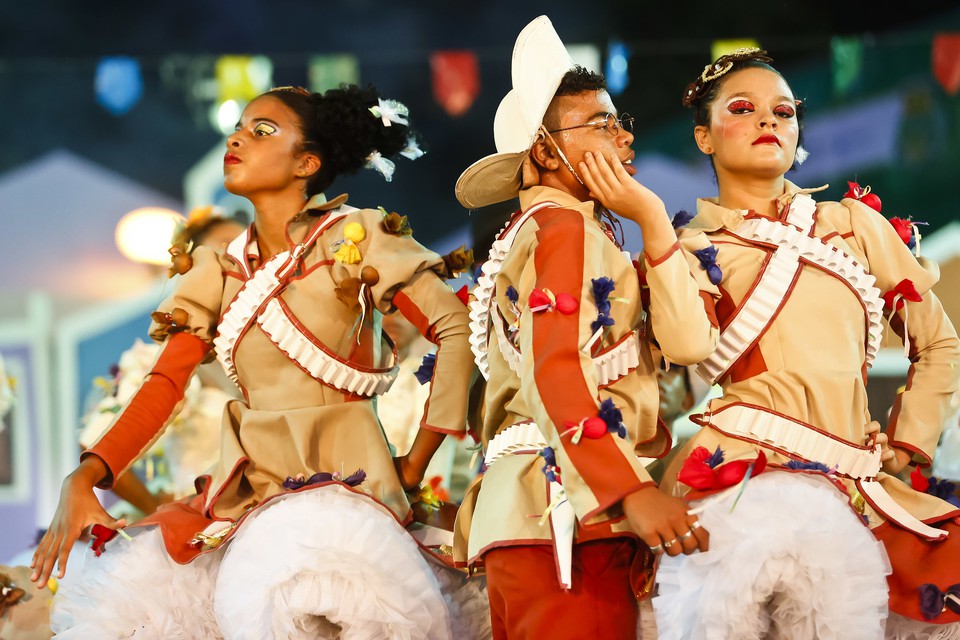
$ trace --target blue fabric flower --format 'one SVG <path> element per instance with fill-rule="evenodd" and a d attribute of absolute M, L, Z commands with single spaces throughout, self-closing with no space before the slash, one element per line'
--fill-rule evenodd
<path fill-rule="evenodd" d="M 960 508 L 960 499 L 955 494 L 956 488 L 956 484 L 946 479 L 938 479 L 932 476 L 928 478 L 929 485 L 925 492 L 948 502 L 956 507 Z"/>
<path fill-rule="evenodd" d="M 612 399 L 606 398 L 601 404 L 598 415 L 607 425 L 608 432 L 616 432 L 622 438 L 626 438 L 626 431 L 623 422 L 622 412 L 614 403 Z"/>
<path fill-rule="evenodd" d="M 711 468 L 715 468 L 724 462 L 724 453 L 719 445 L 718 445 L 716 449 L 705 462 Z"/>
<path fill-rule="evenodd" d="M 610 317 L 611 305 L 609 297 L 615 288 L 615 283 L 611 278 L 605 277 L 591 279 L 593 297 L 598 310 L 598 318 L 591 323 L 591 329 L 594 333 L 601 328 L 611 326 L 615 323 L 612 317 Z"/>
<path fill-rule="evenodd" d="M 716 263 L 716 258 L 718 250 L 716 246 L 710 245 L 709 247 L 693 251 L 700 262 L 702 268 L 706 270 L 710 282 L 717 285 L 722 281 L 722 272 L 720 268 Z"/>
<path fill-rule="evenodd" d="M 414 373 L 415 376 L 421 385 L 425 384 L 431 380 L 433 376 L 436 360 L 436 353 L 428 353 L 423 358 L 421 365 Z"/>
<path fill-rule="evenodd" d="M 519 297 L 517 290 L 511 285 L 506 288 L 505 295 L 512 303 L 517 304 Z"/>
<path fill-rule="evenodd" d="M 812 470 L 819 471 L 825 474 L 829 474 L 833 472 L 833 470 L 822 463 L 816 462 L 805 462 L 794 460 L 790 460 L 783 466 L 793 470 Z"/>
<path fill-rule="evenodd" d="M 679 229 L 687 225 L 695 216 L 685 210 L 681 210 L 676 213 L 671 222 L 674 229 Z"/>
<path fill-rule="evenodd" d="M 545 463 L 541 469 L 550 482 L 556 482 L 557 480 L 556 474 L 557 468 L 556 458 L 554 450 L 550 447 L 545 447 L 539 451 L 539 455 L 544 458 Z"/>
<path fill-rule="evenodd" d="M 358 470 L 346 478 L 340 478 L 338 473 L 320 472 L 314 474 L 308 478 L 304 478 L 302 474 L 295 477 L 288 476 L 281 485 L 288 490 L 295 490 L 309 485 L 320 484 L 333 481 L 338 481 L 352 487 L 359 485 L 365 480 L 367 474 L 361 469 Z"/>

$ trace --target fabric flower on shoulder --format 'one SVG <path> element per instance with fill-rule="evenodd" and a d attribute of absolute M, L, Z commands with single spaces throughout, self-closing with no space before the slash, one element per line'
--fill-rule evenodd
<path fill-rule="evenodd" d="M 178 307 L 169 312 L 154 311 L 151 315 L 151 319 L 159 325 L 159 335 L 166 337 L 174 333 L 182 332 L 188 328 L 189 314 L 183 309 Z"/>
<path fill-rule="evenodd" d="M 26 591 L 16 586 L 12 581 L 10 577 L 4 574 L 0 574 L 0 619 L 4 616 L 6 609 L 15 605 L 26 595 Z"/>
<path fill-rule="evenodd" d="M 408 220 L 408 216 L 399 214 L 395 212 L 388 212 L 383 206 L 378 207 L 383 217 L 382 226 L 386 232 L 393 235 L 404 236 L 410 236 L 413 232 Z"/>
<path fill-rule="evenodd" d="M 455 277 L 469 269 L 474 264 L 474 255 L 473 250 L 466 247 L 466 244 L 461 246 L 442 256 L 445 267 L 445 275 L 450 278 Z"/>
<path fill-rule="evenodd" d="M 914 221 L 910 218 L 903 218 L 896 217 L 888 219 L 896 231 L 898 235 L 907 247 L 915 252 L 919 257 L 919 244 L 921 235 L 917 225 L 922 225 L 927 226 L 927 222 Z"/>
<path fill-rule="evenodd" d="M 735 485 L 741 482 L 750 470 L 750 478 L 763 472 L 766 466 L 766 455 L 762 449 L 758 451 L 758 457 L 754 460 L 737 460 L 724 464 L 724 453 L 719 446 L 712 454 L 704 447 L 698 445 L 685 460 L 677 478 L 679 481 L 695 489 L 706 490 L 714 490 L 721 489 Z"/>
<path fill-rule="evenodd" d="M 871 192 L 871 188 L 869 185 L 863 188 L 856 182 L 848 181 L 848 190 L 843 197 L 848 198 L 855 199 L 870 207 L 878 212 L 881 211 L 882 204 L 880 199 L 876 194 Z"/>

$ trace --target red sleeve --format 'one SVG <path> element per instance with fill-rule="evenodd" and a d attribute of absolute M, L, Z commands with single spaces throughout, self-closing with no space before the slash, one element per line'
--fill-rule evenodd
<path fill-rule="evenodd" d="M 120 475 L 156 441 L 166 426 L 175 415 L 189 380 L 210 349 L 208 344 L 193 334 L 177 333 L 172 335 L 163 343 L 151 370 L 135 394 L 98 441 L 80 455 L 82 459 L 90 454 L 102 458 L 110 473 L 97 485 L 105 490 L 111 488 L 116 478 Z"/>

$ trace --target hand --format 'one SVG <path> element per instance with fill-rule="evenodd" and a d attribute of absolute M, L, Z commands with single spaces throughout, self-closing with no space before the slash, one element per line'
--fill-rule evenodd
<path fill-rule="evenodd" d="M 909 463 L 912 457 L 910 452 L 904 450 L 896 447 L 890 447 L 888 437 L 886 433 L 881 432 L 881 425 L 876 421 L 872 421 L 867 424 L 865 429 L 866 435 L 866 442 L 868 446 L 880 445 L 881 449 L 881 461 L 882 469 L 887 473 L 893 475 L 898 475 Z"/>
<path fill-rule="evenodd" d="M 422 482 L 426 470 L 418 468 L 411 461 L 409 455 L 404 455 L 393 458 L 394 463 L 401 485 L 405 492 L 412 492 L 417 490 Z"/>
<path fill-rule="evenodd" d="M 699 524 L 698 518 L 687 514 L 688 506 L 685 501 L 666 495 L 654 486 L 648 486 L 629 495 L 623 500 L 623 509 L 631 528 L 655 552 L 662 550 L 672 557 L 681 553 L 689 555 L 697 551 L 707 551 L 709 547 L 709 532 Z"/>
<path fill-rule="evenodd" d="M 653 192 L 631 177 L 613 153 L 609 159 L 600 154 L 587 152 L 578 167 L 591 196 L 597 200 L 604 206 L 623 217 L 634 221 L 642 226 L 652 217 L 661 216 L 667 218 L 665 207 L 661 199 Z"/>
<path fill-rule="evenodd" d="M 116 520 L 104 510 L 93 490 L 94 485 L 106 475 L 106 467 L 100 459 L 94 456 L 86 457 L 79 468 L 65 478 L 62 486 L 59 503 L 50 527 L 45 534 L 34 554 L 30 567 L 34 570 L 31 579 L 41 588 L 45 586 L 56 564 L 59 568 L 58 578 L 64 578 L 68 556 L 73 545 L 80 537 L 89 525 L 98 524 L 113 529 L 123 528 L 126 524 L 125 520 Z"/>

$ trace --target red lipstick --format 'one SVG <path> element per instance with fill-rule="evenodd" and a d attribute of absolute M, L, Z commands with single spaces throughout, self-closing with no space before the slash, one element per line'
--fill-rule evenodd
<path fill-rule="evenodd" d="M 225 165 L 230 165 L 237 164 L 242 162 L 239 157 L 231 153 L 226 153 L 223 161 Z"/>
<path fill-rule="evenodd" d="M 754 145 L 765 144 L 775 144 L 780 147 L 780 142 L 778 138 L 774 135 L 768 135 L 759 136 L 752 144 Z"/>

